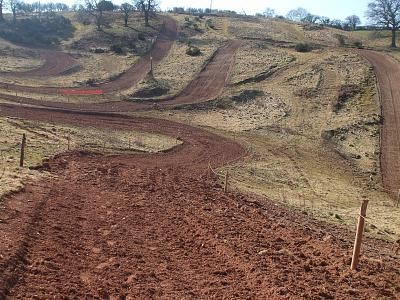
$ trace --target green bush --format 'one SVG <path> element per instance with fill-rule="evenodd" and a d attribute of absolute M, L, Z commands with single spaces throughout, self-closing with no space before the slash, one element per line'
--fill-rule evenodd
<path fill-rule="evenodd" d="M 313 49 L 312 48 L 309 44 L 305 43 L 298 43 L 297 45 L 296 43 L 295 50 L 298 52 L 309 52 Z"/>

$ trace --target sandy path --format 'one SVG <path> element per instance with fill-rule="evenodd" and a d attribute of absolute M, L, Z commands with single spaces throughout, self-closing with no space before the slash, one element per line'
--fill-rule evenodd
<path fill-rule="evenodd" d="M 382 112 L 384 119 L 384 123 L 381 132 L 381 162 L 382 178 L 384 187 L 393 197 L 397 197 L 397 194 L 400 188 L 400 103 L 400 63 L 390 56 L 383 53 L 372 51 L 361 51 L 360 53 L 374 66 L 379 86 L 379 90 L 382 108 Z"/>

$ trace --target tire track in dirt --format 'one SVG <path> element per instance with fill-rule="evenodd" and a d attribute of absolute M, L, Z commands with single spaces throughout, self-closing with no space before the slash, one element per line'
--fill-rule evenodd
<path fill-rule="evenodd" d="M 209 62 L 196 79 L 189 83 L 189 85 L 175 98 L 169 101 L 169 104 L 192 104 L 194 99 L 196 103 L 203 102 L 216 98 L 222 91 L 227 82 L 228 82 L 235 59 L 235 55 L 241 43 L 239 40 L 233 40 L 223 47 L 219 49 L 214 58 Z"/>
<path fill-rule="evenodd" d="M 17 77 L 48 77 L 61 75 L 78 67 L 79 66 L 75 59 L 70 55 L 66 53 L 58 51 L 48 50 L 39 50 L 39 53 L 42 60 L 44 60 L 44 64 L 38 68 L 32 70 L 21 72 L 1 72 L 0 74 L 3 75 Z"/>
<path fill-rule="evenodd" d="M 263 298 L 362 298 L 386 296 L 393 299 L 399 289 L 400 265 L 384 255 L 388 245 L 375 241 L 368 241 L 364 247 L 371 257 L 376 253 L 385 257 L 385 261 L 362 259 L 360 273 L 348 272 L 352 235 L 280 208 L 255 196 L 233 192 L 225 193 L 214 177 L 207 173 L 208 161 L 219 166 L 244 156 L 244 148 L 232 141 L 199 129 L 170 121 L 101 114 L 88 115 L 42 109 L 2 106 L 1 115 L 80 126 L 94 126 L 102 128 L 142 130 L 174 136 L 179 132 L 184 143 L 167 153 L 127 155 L 105 155 L 76 151 L 59 155 L 45 163 L 45 169 L 58 176 L 43 183 L 27 185 L 25 192 L 7 198 L 7 208 L 0 210 L 0 219 L 10 209 L 18 211 L 17 215 L 0 223 L 1 240 L 0 247 L 0 297 L 21 298 L 59 298 L 67 295 L 72 298 L 133 298 L 137 299 L 216 298 L 258 299 Z"/>
<path fill-rule="evenodd" d="M 153 63 L 156 64 L 160 62 L 168 53 L 177 37 L 177 24 L 175 20 L 165 16 L 163 26 L 157 39 L 150 53 L 144 56 L 130 68 L 113 81 L 101 83 L 93 87 L 47 87 L 41 86 L 43 87 L 26 86 L 6 83 L 0 83 L 0 88 L 9 90 L 30 93 L 57 95 L 59 92 L 60 88 L 66 89 L 71 88 L 77 90 L 82 90 L 101 89 L 108 93 L 127 89 L 135 85 L 142 80 L 143 80 L 150 70 L 150 56 L 153 56 Z"/>
<path fill-rule="evenodd" d="M 0 94 L 1 99 L 22 104 L 39 105 L 45 107 L 64 109 L 71 110 L 106 112 L 124 112 L 136 110 L 178 106 L 183 104 L 198 103 L 204 102 L 216 98 L 222 91 L 228 81 L 235 59 L 235 55 L 237 50 L 240 45 L 240 41 L 233 40 L 219 50 L 213 58 L 193 81 L 191 81 L 188 85 L 180 94 L 175 97 L 161 100 L 146 100 L 138 102 L 118 101 L 95 103 L 69 103 L 52 101 L 40 100 L 8 94 Z"/>
<path fill-rule="evenodd" d="M 383 186 L 392 197 L 396 197 L 400 187 L 400 98 L 400 88 L 398 84 L 400 81 L 400 63 L 388 55 L 379 52 L 366 50 L 358 52 L 373 65 L 377 77 L 379 88 L 379 94 L 384 122 L 381 131 L 381 154 L 380 158 Z"/>
<path fill-rule="evenodd" d="M 235 298 L 239 299 L 276 298 L 359 298 L 380 297 L 395 298 L 400 289 L 400 265 L 386 253 L 391 247 L 383 242 L 368 241 L 365 246 L 368 256 L 386 260 L 362 258 L 360 273 L 351 273 L 349 268 L 352 234 L 277 207 L 255 196 L 232 192 L 225 194 L 215 178 L 208 172 L 208 163 L 218 167 L 242 158 L 245 153 L 244 147 L 230 140 L 193 127 L 169 121 L 96 112 L 73 111 L 61 108 L 36 108 L 0 103 L 0 115 L 47 122 L 112 129 L 137 130 L 181 137 L 183 144 L 165 153 L 128 155 L 105 155 L 75 151 L 58 155 L 44 164 L 44 168 L 58 176 L 38 185 L 30 183 L 23 192 L 7 198 L 5 207 L 0 210 L 0 236 L 0 297 L 21 298 L 44 297 L 99 298 L 173 299 L 178 298 Z M 203 96 L 194 94 L 193 103 Z"/>

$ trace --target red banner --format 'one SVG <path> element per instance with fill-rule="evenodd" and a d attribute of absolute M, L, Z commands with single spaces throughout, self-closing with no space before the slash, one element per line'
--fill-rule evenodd
<path fill-rule="evenodd" d="M 59 92 L 59 94 L 64 95 L 103 95 L 104 93 L 104 91 L 99 89 L 87 90 L 69 89 L 60 89 Z"/>

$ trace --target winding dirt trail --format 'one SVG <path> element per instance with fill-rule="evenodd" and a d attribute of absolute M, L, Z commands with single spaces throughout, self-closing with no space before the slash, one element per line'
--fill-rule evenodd
<path fill-rule="evenodd" d="M 379 92 L 382 108 L 382 113 L 384 118 L 384 122 L 381 133 L 381 166 L 383 185 L 392 197 L 396 197 L 400 188 L 400 100 L 400 63 L 392 57 L 386 54 L 374 51 L 359 51 L 373 66 L 378 80 Z"/>
<path fill-rule="evenodd" d="M 42 60 L 44 60 L 44 64 L 38 68 L 29 71 L 19 72 L 1 72 L 0 74 L 2 75 L 18 77 L 45 77 L 56 76 L 61 75 L 69 71 L 78 66 L 78 64 L 74 58 L 70 55 L 59 51 L 49 50 L 39 50 L 39 53 Z"/>
<path fill-rule="evenodd" d="M 164 20 L 164 24 L 156 41 L 150 53 L 140 59 L 130 68 L 126 72 L 122 73 L 119 77 L 112 81 L 99 84 L 94 87 L 61 87 L 64 89 L 70 88 L 76 90 L 80 90 L 101 89 L 108 93 L 127 89 L 135 85 L 142 80 L 150 70 L 150 56 L 153 56 L 153 63 L 156 64 L 160 62 L 168 53 L 173 44 L 176 39 L 178 30 L 176 20 L 165 16 Z M 0 83 L 0 88 L 16 91 L 30 93 L 57 95 L 59 93 L 60 87 L 28 86 L 6 83 Z M 50 65 L 45 68 L 49 69 Z"/>
<path fill-rule="evenodd" d="M 127 117 L 122 115 L 98 112 L 113 110 L 112 103 L 106 103 L 96 111 L 79 111 L 80 106 L 40 107 L 34 108 L 11 104 L 0 104 L 0 115 L 54 123 L 114 129 L 137 130 L 180 137 L 184 143 L 165 153 L 154 154 L 112 155 L 75 151 L 58 155 L 44 163 L 43 168 L 56 176 L 43 181 L 27 185 L 24 191 L 7 197 L 0 207 L 0 299 L 53 298 L 156 299 L 268 299 L 297 298 L 318 299 L 379 298 L 396 299 L 400 291 L 400 262 L 390 256 L 391 244 L 368 239 L 363 249 L 369 255 L 362 258 L 360 272 L 350 272 L 349 267 L 353 234 L 311 219 L 306 216 L 283 209 L 261 198 L 233 191 L 225 193 L 215 177 L 208 170 L 208 164 L 218 167 L 242 159 L 246 153 L 244 147 L 236 142 L 201 129 L 165 120 Z M 195 102 L 211 97 L 222 89 L 229 74 L 229 67 L 218 73 L 221 79 L 213 88 L 197 89 L 197 93 L 182 95 L 180 103 Z M 206 68 L 209 73 L 204 82 L 215 81 L 214 72 Z M 142 104 L 132 103 L 129 109 L 138 109 Z M 222 62 L 233 61 L 227 57 Z"/>
<path fill-rule="evenodd" d="M 2 105 L 0 115 L 65 124 L 117 129 L 135 129 L 181 137 L 183 144 L 164 154 L 106 155 L 75 151 L 59 155 L 47 162 L 43 167 L 58 177 L 26 186 L 24 192 L 8 197 L 0 210 L 0 298 L 57 298 L 152 299 L 206 299 L 325 298 L 380 298 L 395 299 L 400 289 L 400 264 L 386 253 L 391 248 L 383 242 L 367 241 L 365 248 L 369 257 L 379 257 L 384 260 L 362 258 L 360 273 L 351 273 L 349 268 L 352 234 L 312 220 L 306 217 L 280 208 L 255 196 L 232 192 L 225 194 L 222 188 L 207 170 L 209 161 L 218 166 L 240 159 L 245 153 L 244 148 L 235 142 L 200 129 L 169 121 L 102 114 L 86 114 Z"/>
<path fill-rule="evenodd" d="M 41 100 L 7 94 L 0 93 L 1 99 L 22 104 L 38 105 L 46 107 L 79 111 L 94 112 L 126 112 L 157 107 L 168 107 L 186 104 L 204 102 L 216 98 L 222 91 L 229 79 L 230 73 L 234 63 L 236 51 L 240 45 L 240 41 L 233 40 L 229 42 L 219 50 L 213 58 L 200 73 L 180 94 L 175 97 L 161 100 L 147 100 L 139 102 L 115 101 L 96 103 L 71 103 L 52 101 Z M 15 87 L 9 85 L 8 89 L 14 89 Z M 58 89 L 52 91 L 57 93 Z M 20 91 L 19 86 L 16 90 Z"/>

